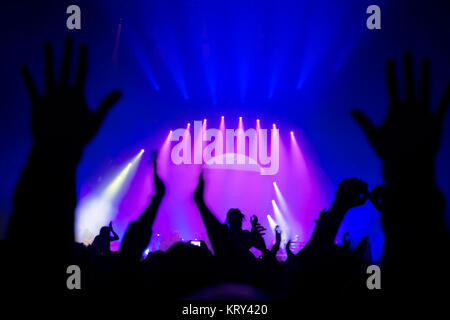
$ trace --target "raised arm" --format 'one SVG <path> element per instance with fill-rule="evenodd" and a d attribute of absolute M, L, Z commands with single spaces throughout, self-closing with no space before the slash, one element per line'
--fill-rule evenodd
<path fill-rule="evenodd" d="M 352 115 L 361 127 L 370 143 L 383 162 L 383 171 L 387 184 L 387 192 L 383 206 L 382 221 L 386 239 L 385 246 L 385 264 L 398 288 L 414 287 L 417 291 L 422 285 L 427 286 L 437 283 L 442 283 L 448 268 L 449 237 L 445 227 L 444 218 L 445 201 L 437 186 L 435 172 L 435 159 L 439 148 L 445 116 L 450 100 L 450 84 L 446 84 L 445 92 L 434 112 L 430 108 L 430 86 L 429 63 L 426 59 L 422 63 L 419 91 L 415 93 L 415 86 L 412 55 L 408 53 L 404 56 L 403 69 L 405 96 L 401 100 L 398 88 L 394 60 L 387 61 L 387 83 L 389 104 L 387 116 L 381 125 L 377 126 L 361 111 L 355 110 Z M 416 262 L 413 270 L 403 267 L 409 263 L 412 256 Z M 416 238 L 420 229 L 420 240 L 411 245 L 410 240 Z M 411 278 L 417 279 L 413 285 Z"/>
<path fill-rule="evenodd" d="M 196 203 L 201 215 L 207 229 L 212 231 L 218 228 L 222 228 L 223 226 L 210 210 L 207 206 L 204 199 L 204 195 L 205 183 L 202 171 L 199 178 L 199 182 L 194 194 L 194 199 Z"/>
<path fill-rule="evenodd" d="M 109 227 L 110 231 L 113 235 L 111 238 L 111 235 L 109 240 L 111 241 L 115 241 L 119 239 L 119 237 L 115 231 L 114 230 L 112 226 L 112 222 L 110 222 Z"/>
<path fill-rule="evenodd" d="M 194 196 L 195 203 L 196 203 L 199 210 L 207 231 L 210 240 L 214 250 L 216 256 L 220 256 L 225 257 L 235 256 L 236 252 L 234 245 L 227 228 L 226 225 L 220 223 L 218 219 L 214 215 L 207 206 L 204 199 L 204 195 L 205 183 L 203 173 L 201 173 L 199 179 L 199 183 L 195 191 Z"/>
<path fill-rule="evenodd" d="M 333 203 L 328 212 L 321 212 L 314 231 L 308 246 L 319 245 L 332 245 L 336 237 L 339 228 L 343 220 L 345 215 L 348 211 L 350 209 L 364 204 L 368 197 L 368 187 L 366 183 L 355 178 L 344 180 L 340 183 Z"/>
<path fill-rule="evenodd" d="M 149 205 L 146 209 L 136 221 L 131 222 L 124 236 L 120 250 L 121 255 L 130 262 L 139 262 L 144 250 L 149 244 L 152 233 L 152 226 L 156 217 L 157 212 L 165 193 L 165 185 L 158 175 L 157 170 L 157 160 L 153 160 L 155 192 L 152 198 Z"/>
<path fill-rule="evenodd" d="M 271 255 L 275 257 L 278 252 L 280 248 L 281 242 L 281 231 L 279 226 L 276 226 L 275 229 L 276 242 L 275 243 L 272 247 L 270 251 Z"/>
<path fill-rule="evenodd" d="M 76 203 L 76 188 L 75 177 L 77 168 L 85 146 L 94 138 L 108 112 L 120 97 L 119 91 L 113 91 L 103 100 L 94 112 L 85 101 L 84 89 L 87 72 L 87 47 L 83 44 L 80 49 L 79 61 L 74 84 L 69 84 L 72 61 L 72 40 L 66 39 L 61 67 L 60 76 L 57 80 L 53 69 L 54 62 L 51 44 L 45 44 L 44 78 L 45 92 L 40 94 L 28 68 L 23 65 L 22 73 L 31 101 L 31 129 L 33 137 L 33 145 L 26 165 L 22 173 L 14 194 L 14 205 L 7 237 L 11 243 L 27 248 L 27 258 L 33 260 L 33 254 L 39 255 L 42 267 L 52 278 L 62 270 L 61 262 L 67 264 L 74 239 L 74 214 Z M 36 230 L 40 231 L 40 242 L 45 243 L 53 243 L 52 250 L 43 250 L 38 246 L 30 246 L 36 239 Z M 52 268 L 59 268 L 58 273 L 50 274 L 55 270 L 49 268 L 50 263 Z M 47 279 L 43 274 L 41 279 Z"/>

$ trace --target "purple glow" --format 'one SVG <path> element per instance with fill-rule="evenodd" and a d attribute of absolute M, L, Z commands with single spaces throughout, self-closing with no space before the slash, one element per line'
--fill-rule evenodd
<path fill-rule="evenodd" d="M 332 193 L 330 183 L 319 167 L 302 151 L 295 137 L 289 134 L 290 148 L 286 148 L 281 134 L 279 142 L 279 172 L 275 175 L 262 175 L 256 171 L 203 168 L 206 183 L 205 198 L 210 208 L 220 221 L 225 222 L 226 213 L 231 208 L 239 208 L 246 216 L 243 226 L 244 229 L 250 230 L 250 216 L 254 214 L 258 216 L 261 224 L 272 231 L 266 233 L 265 239 L 268 246 L 273 238 L 274 222 L 282 227 L 284 241 L 299 235 L 300 241 L 308 241 L 315 225 L 314 220 L 322 209 L 330 205 Z M 210 246 L 202 220 L 193 200 L 193 195 L 202 166 L 198 164 L 185 164 L 175 165 L 171 160 L 171 152 L 175 142 L 171 141 L 175 132 L 170 130 L 158 153 L 158 169 L 161 177 L 166 185 L 166 194 L 154 223 L 152 241 L 149 247 L 152 250 L 168 248 L 177 238 L 205 240 Z M 130 182 L 127 193 L 118 205 L 116 214 L 112 218 L 116 230 L 121 238 L 130 222 L 137 219 L 146 207 L 154 191 L 152 166 L 149 155 L 145 152 L 140 166 L 136 168 L 136 173 Z M 191 138 L 201 141 L 206 129 L 206 121 L 194 122 L 194 133 Z M 223 115 L 220 119 L 220 131 L 225 132 L 226 128 Z M 255 148 L 258 144 L 254 144 L 242 151 L 245 155 L 249 154 L 251 148 Z M 256 120 L 256 131 L 261 130 L 260 121 Z M 95 236 L 99 230 L 88 230 Z M 92 191 L 84 194 L 83 198 L 91 195 Z M 119 240 L 112 249 L 120 247 Z M 244 127 L 243 121 L 238 123 Z"/>

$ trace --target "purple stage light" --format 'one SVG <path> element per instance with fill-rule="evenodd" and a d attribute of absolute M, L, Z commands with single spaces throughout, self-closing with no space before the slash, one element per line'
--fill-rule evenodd
<path fill-rule="evenodd" d="M 314 220 L 320 209 L 329 205 L 329 200 L 322 193 L 328 181 L 319 168 L 302 153 L 295 137 L 291 133 L 290 138 L 291 148 L 285 148 L 282 139 L 279 138 L 279 172 L 274 175 L 262 175 L 257 171 L 247 171 L 237 167 L 232 168 L 204 166 L 206 184 L 205 199 L 212 211 L 221 222 L 225 222 L 227 211 L 231 208 L 238 208 L 247 216 L 243 227 L 248 230 L 251 228 L 249 222 L 251 214 L 256 214 L 264 227 L 273 230 L 275 224 L 280 225 L 285 236 L 299 234 L 302 241 L 307 241 L 314 227 Z M 152 251 L 167 247 L 177 241 L 174 231 L 178 231 L 179 238 L 205 240 L 210 245 L 203 222 L 192 197 L 197 184 L 201 166 L 190 164 L 175 165 L 171 158 L 172 149 L 177 142 L 173 141 L 176 130 L 170 130 L 159 149 L 158 156 L 158 171 L 166 186 L 167 191 L 153 227 L 154 235 L 151 243 L 148 248 Z M 130 221 L 136 220 L 145 209 L 154 191 L 153 170 L 150 163 L 142 165 L 130 184 L 127 192 L 111 217 L 121 238 Z M 200 146 L 200 164 L 203 164 L 204 148 L 211 142 L 203 139 L 206 134 L 206 124 L 204 120 L 194 122 L 191 143 Z M 247 147 L 238 151 L 248 158 L 252 149 L 258 149 L 258 160 L 261 146 L 258 146 L 258 138 L 252 143 L 243 130 L 235 130 L 236 133 L 246 140 Z M 220 125 L 219 130 L 225 136 L 226 131 L 224 117 L 220 115 Z M 255 132 L 261 132 L 262 120 L 257 119 Z M 265 240 L 269 243 L 273 238 L 273 233 L 266 233 Z M 265 151 L 270 155 L 272 135 Z M 276 130 L 275 135 L 279 137 L 276 125 L 269 132 Z M 94 228 L 91 232 L 94 236 L 99 232 Z M 184 126 L 182 136 L 189 132 Z M 284 202 L 289 204 L 289 210 L 285 210 Z M 270 222 L 267 212 L 272 212 Z M 186 122 L 189 128 L 192 122 Z M 92 195 L 88 193 L 83 198 Z"/>

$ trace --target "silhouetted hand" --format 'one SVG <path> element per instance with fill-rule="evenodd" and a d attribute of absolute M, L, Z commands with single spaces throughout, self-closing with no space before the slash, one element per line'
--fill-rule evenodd
<path fill-rule="evenodd" d="M 365 262 L 370 262 L 371 258 L 370 247 L 369 239 L 368 236 L 364 236 L 363 238 L 354 249 L 353 252 L 359 257 L 363 260 L 368 260 Z"/>
<path fill-rule="evenodd" d="M 320 219 L 324 219 L 325 218 L 327 214 L 326 209 L 322 209 L 322 210 L 319 214 L 318 218 L 314 220 L 314 222 L 318 223 L 322 220 Z"/>
<path fill-rule="evenodd" d="M 376 187 L 372 189 L 371 194 L 370 192 L 369 197 L 372 203 L 378 211 L 383 212 L 384 212 L 385 208 L 385 203 L 386 189 L 386 185 L 377 185 Z"/>
<path fill-rule="evenodd" d="M 279 246 L 281 243 L 281 232 L 282 234 L 280 227 L 278 226 L 276 226 L 275 230 L 276 240 L 276 244 Z"/>
<path fill-rule="evenodd" d="M 271 253 L 273 257 L 276 257 L 276 255 L 280 247 L 281 243 L 281 231 L 279 226 L 276 226 L 274 232 L 275 230 L 275 236 L 276 236 L 275 240 L 276 240 L 274 244 L 271 249 Z"/>
<path fill-rule="evenodd" d="M 118 235 L 117 234 L 114 230 L 112 224 L 112 220 L 109 224 L 109 229 L 110 231 L 113 235 L 113 237 L 110 237 L 110 241 L 114 241 L 119 239 Z"/>
<path fill-rule="evenodd" d="M 21 71 L 31 99 L 31 113 L 32 131 L 35 145 L 47 148 L 56 148 L 59 152 L 66 151 L 76 160 L 80 159 L 82 149 L 95 135 L 102 123 L 106 115 L 112 107 L 120 98 L 120 92 L 114 90 L 106 96 L 95 111 L 92 111 L 86 103 L 84 89 L 87 72 L 87 48 L 85 44 L 81 45 L 80 50 L 78 68 L 73 86 L 69 85 L 70 71 L 72 59 L 72 40 L 66 39 L 59 80 L 55 78 L 53 67 L 54 62 L 51 44 L 47 43 L 45 47 L 45 93 L 40 95 L 27 67 L 23 65 Z"/>
<path fill-rule="evenodd" d="M 155 192 L 155 196 L 161 198 L 164 196 L 165 192 L 165 185 L 163 181 L 161 179 L 158 174 L 157 165 L 157 159 L 156 156 L 153 162 L 154 174 Z"/>
<path fill-rule="evenodd" d="M 287 252 L 288 259 L 295 256 L 295 255 L 291 250 L 291 246 L 292 240 L 289 240 L 286 245 L 286 254 Z"/>
<path fill-rule="evenodd" d="M 339 185 L 336 195 L 335 200 L 333 205 L 338 208 L 344 210 L 348 210 L 351 208 L 356 207 L 362 205 L 366 202 L 368 195 L 368 187 L 367 183 L 355 178 L 351 178 L 342 181 Z"/>
<path fill-rule="evenodd" d="M 401 100 L 399 94 L 395 72 L 395 65 L 393 60 L 387 61 L 387 83 L 389 99 L 389 107 L 387 116 L 384 122 L 378 127 L 362 112 L 356 109 L 351 113 L 363 130 L 377 153 L 387 165 L 396 165 L 396 170 L 401 170 L 402 166 L 412 161 L 424 161 L 427 165 L 434 159 L 439 146 L 444 117 L 450 101 L 450 87 L 448 85 L 435 113 L 431 113 L 429 102 L 430 81 L 429 76 L 429 60 L 423 60 L 422 65 L 420 91 L 418 95 L 414 95 L 414 88 L 413 65 L 411 53 L 407 53 L 404 58 L 405 100 Z"/>
<path fill-rule="evenodd" d="M 251 216 L 251 224 L 252 226 L 251 231 L 253 246 L 259 250 L 263 252 L 266 252 L 267 250 L 263 237 L 266 234 L 263 232 L 267 230 L 259 224 L 258 219 L 256 215 Z"/>
<path fill-rule="evenodd" d="M 265 235 L 264 231 L 266 231 L 266 228 L 265 228 L 259 224 L 258 219 L 256 215 L 253 215 L 251 218 L 251 223 L 252 227 L 251 232 L 253 232 L 262 236 Z"/>

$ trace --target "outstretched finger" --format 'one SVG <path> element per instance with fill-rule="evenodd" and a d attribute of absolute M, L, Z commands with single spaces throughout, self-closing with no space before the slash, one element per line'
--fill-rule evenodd
<path fill-rule="evenodd" d="M 361 128 L 362 128 L 368 139 L 371 144 L 374 145 L 375 140 L 376 128 L 373 124 L 371 120 L 362 112 L 358 110 L 353 110 L 352 113 L 353 118 L 355 119 Z"/>
<path fill-rule="evenodd" d="M 22 76 L 23 78 L 29 94 L 32 100 L 36 99 L 39 96 L 37 88 L 35 83 L 31 76 L 29 69 L 24 65 L 21 66 L 21 70 Z"/>
<path fill-rule="evenodd" d="M 115 103 L 120 99 L 121 95 L 120 91 L 114 90 L 104 98 L 104 99 L 100 104 L 96 112 L 95 113 L 96 123 L 97 129 L 101 125 L 108 112 L 109 112 Z"/>
<path fill-rule="evenodd" d="M 292 240 L 289 240 L 286 244 L 286 249 L 288 249 L 289 251 L 291 244 Z"/>
<path fill-rule="evenodd" d="M 49 91 L 51 87 L 53 87 L 54 83 L 54 79 L 53 60 L 53 56 L 52 47 L 51 43 L 47 42 L 44 47 L 44 68 L 45 80 L 44 78 L 46 92 L 47 91 Z"/>
<path fill-rule="evenodd" d="M 391 107 L 392 106 L 396 106 L 399 101 L 398 85 L 396 77 L 395 68 L 395 64 L 394 60 L 390 59 L 387 61 L 386 68 L 386 79 L 388 94 Z"/>
<path fill-rule="evenodd" d="M 70 73 L 70 69 L 72 57 L 72 49 L 73 45 L 72 41 L 70 37 L 67 37 L 65 41 L 64 50 L 61 68 L 61 84 L 64 85 L 68 85 L 69 77 Z"/>

